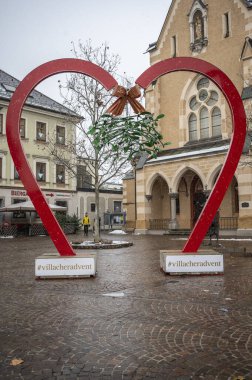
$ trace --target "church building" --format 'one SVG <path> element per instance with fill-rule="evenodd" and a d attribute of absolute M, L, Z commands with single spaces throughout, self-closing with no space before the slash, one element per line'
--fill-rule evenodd
<path fill-rule="evenodd" d="M 157 115 L 162 113 L 166 116 L 160 120 L 159 127 L 165 142 L 171 142 L 155 159 L 141 158 L 132 171 L 124 178 L 124 208 L 127 213 L 127 227 L 142 233 L 154 233 L 165 231 L 187 231 L 192 229 L 209 195 L 220 172 L 229 148 L 233 125 L 228 104 L 220 89 L 209 79 L 196 73 L 188 72 L 177 72 L 164 75 L 148 87 L 145 94 L 147 110 Z M 171 4 L 157 41 L 150 44 L 147 50 L 151 65 L 166 59 L 176 57 L 194 57 L 210 62 L 226 73 L 236 87 L 243 101 L 247 116 L 247 135 L 241 159 L 234 176 L 220 207 L 220 228 L 223 234 L 242 235 L 252 235 L 252 156 L 251 152 L 252 116 L 252 1 L 246 0 L 173 0 Z"/>

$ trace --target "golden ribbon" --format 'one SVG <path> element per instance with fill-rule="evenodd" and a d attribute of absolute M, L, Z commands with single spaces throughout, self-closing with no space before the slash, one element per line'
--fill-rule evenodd
<path fill-rule="evenodd" d="M 140 97 L 141 93 L 138 85 L 136 85 L 128 90 L 122 86 L 118 85 L 114 88 L 112 95 L 118 97 L 118 99 L 108 108 L 107 113 L 111 113 L 112 115 L 117 116 L 121 115 L 127 103 L 128 102 L 131 106 L 136 114 L 143 112 L 145 112 L 145 108 L 135 99 Z"/>

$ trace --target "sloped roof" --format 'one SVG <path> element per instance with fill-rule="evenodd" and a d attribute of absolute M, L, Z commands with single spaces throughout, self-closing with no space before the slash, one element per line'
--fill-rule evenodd
<path fill-rule="evenodd" d="M 132 170 L 130 170 L 124 175 L 123 180 L 134 179 L 135 177 L 134 171 Z"/>
<path fill-rule="evenodd" d="M 77 117 L 79 118 L 79 115 L 68 108 L 59 103 L 36 90 L 33 90 L 30 94 L 25 103 L 26 105 L 37 108 L 66 115 Z M 19 85 L 20 81 L 8 74 L 2 70 L 0 70 L 0 99 L 9 101 L 11 98 L 17 86 Z"/>
<path fill-rule="evenodd" d="M 178 159 L 191 157 L 195 156 L 206 155 L 213 153 L 220 152 L 228 150 L 229 145 L 231 140 L 229 139 L 222 140 L 220 136 L 219 138 L 212 138 L 206 139 L 201 141 L 189 142 L 182 147 L 173 149 L 164 150 L 159 153 L 158 154 L 156 159 L 151 159 L 153 158 L 148 159 L 146 164 L 151 164 L 160 161 L 174 160 Z"/>
<path fill-rule="evenodd" d="M 252 0 L 242 0 L 245 5 L 249 8 L 252 8 Z"/>
<path fill-rule="evenodd" d="M 162 33 L 164 29 L 168 19 L 170 15 L 175 3 L 178 0 L 172 0 L 172 1 L 169 8 L 165 19 L 163 24 L 159 35 L 157 41 L 150 43 L 145 53 L 154 51 L 157 47 L 157 45 L 161 37 Z M 251 8 L 252 10 L 252 0 L 240 0 L 247 8 Z"/>

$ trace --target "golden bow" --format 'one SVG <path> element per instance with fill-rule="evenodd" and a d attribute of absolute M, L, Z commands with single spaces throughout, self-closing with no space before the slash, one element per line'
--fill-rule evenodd
<path fill-rule="evenodd" d="M 138 113 L 145 112 L 145 108 L 135 99 L 141 96 L 141 93 L 138 85 L 136 85 L 128 90 L 122 86 L 118 85 L 114 88 L 112 95 L 118 97 L 118 99 L 108 108 L 107 113 L 111 113 L 112 115 L 117 116 L 121 115 L 127 102 L 129 102 L 135 113 Z"/>

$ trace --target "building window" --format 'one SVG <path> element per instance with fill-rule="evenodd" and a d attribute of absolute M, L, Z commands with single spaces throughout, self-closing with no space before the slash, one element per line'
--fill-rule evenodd
<path fill-rule="evenodd" d="M 196 84 L 195 89 L 196 94 L 190 97 L 189 104 L 189 109 L 194 112 L 190 113 L 188 121 L 189 137 L 189 141 L 193 141 L 197 140 L 199 135 L 199 139 L 205 139 L 211 137 L 217 137 L 221 136 L 221 113 L 220 108 L 216 106 L 220 98 L 219 94 L 214 89 L 212 84 L 211 86 L 209 79 L 204 77 L 199 80 Z"/>
<path fill-rule="evenodd" d="M 36 139 L 39 141 L 46 141 L 46 124 L 42 122 L 37 122 L 36 125 Z"/>
<path fill-rule="evenodd" d="M 56 142 L 57 144 L 61 144 L 64 145 L 65 143 L 65 127 L 60 126 L 56 126 Z"/>
<path fill-rule="evenodd" d="M 22 118 L 20 120 L 20 136 L 21 138 L 25 138 L 25 120 L 26 119 Z"/>
<path fill-rule="evenodd" d="M 228 12 L 223 15 L 223 27 L 224 31 L 223 29 L 224 38 L 228 38 L 230 35 L 230 16 L 229 12 Z"/>
<path fill-rule="evenodd" d="M 46 163 L 42 163 L 38 162 L 36 164 L 36 177 L 37 181 L 44 182 L 46 181 Z"/>
<path fill-rule="evenodd" d="M 175 35 L 171 37 L 171 55 L 172 57 L 176 57 L 177 55 L 177 44 L 176 37 Z"/>
<path fill-rule="evenodd" d="M 221 112 L 219 108 L 217 107 L 215 107 L 212 113 L 212 136 L 214 137 L 221 136 Z"/>
<path fill-rule="evenodd" d="M 121 208 L 122 204 L 121 201 L 114 201 L 114 212 L 121 212 Z"/>
<path fill-rule="evenodd" d="M 86 188 L 91 188 L 92 186 L 92 176 L 87 171 L 86 166 L 82 165 L 78 165 L 77 168 L 77 188 L 81 189 Z"/>
<path fill-rule="evenodd" d="M 204 77 L 198 81 L 197 85 L 197 89 L 200 90 L 206 88 L 208 88 L 210 83 L 209 79 L 206 77 Z"/>
<path fill-rule="evenodd" d="M 4 159 L 0 158 L 0 179 L 2 179 L 3 167 L 2 168 L 3 164 L 3 160 Z"/>
<path fill-rule="evenodd" d="M 55 205 L 63 207 L 66 207 L 66 209 L 68 208 L 68 204 L 67 201 L 65 201 L 57 200 L 56 202 L 55 200 Z M 62 214 L 66 215 L 67 214 L 67 210 L 65 211 L 58 211 L 56 212 Z"/>
<path fill-rule="evenodd" d="M 194 96 L 191 100 L 189 105 L 191 109 L 191 110 L 196 111 L 200 106 L 200 104 L 197 100 L 196 96 Z"/>
<path fill-rule="evenodd" d="M 210 96 L 208 100 L 207 99 L 207 104 L 208 106 L 212 106 L 216 104 L 218 100 L 219 97 L 217 92 L 215 91 L 211 91 L 210 94 Z"/>
<path fill-rule="evenodd" d="M 206 107 L 203 107 L 200 111 L 200 137 L 201 139 L 208 138 L 209 136 L 209 115 L 208 111 Z"/>
<path fill-rule="evenodd" d="M 64 184 L 65 182 L 65 169 L 64 165 L 56 165 L 56 183 L 59 183 Z"/>
<path fill-rule="evenodd" d="M 13 214 L 13 219 L 26 219 L 26 212 L 24 211 L 14 211 Z M 22 199 L 18 198 L 19 199 L 13 199 L 13 204 L 16 204 L 21 203 L 26 201 L 26 199 Z"/>
<path fill-rule="evenodd" d="M 91 212 L 95 212 L 96 206 L 95 208 L 95 203 L 91 203 L 90 206 L 90 210 Z"/>
<path fill-rule="evenodd" d="M 192 113 L 189 118 L 189 141 L 192 141 L 197 140 L 197 119 L 195 114 L 193 113 Z"/>
<path fill-rule="evenodd" d="M 19 174 L 15 166 L 14 167 L 14 180 L 20 180 Z"/>
<path fill-rule="evenodd" d="M 3 134 L 3 114 L 0 114 L 0 134 Z"/>

